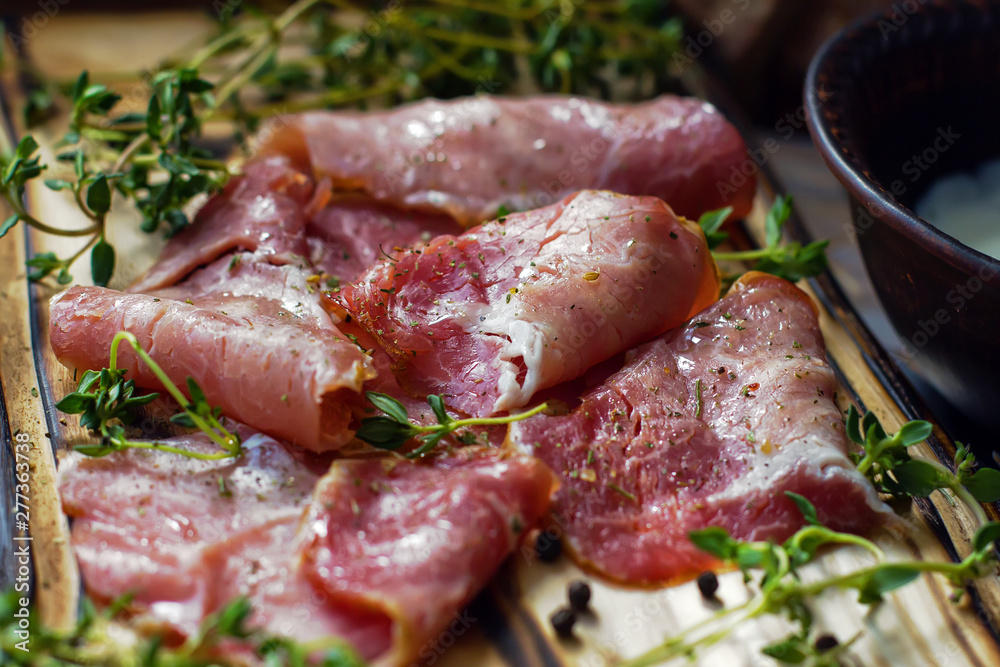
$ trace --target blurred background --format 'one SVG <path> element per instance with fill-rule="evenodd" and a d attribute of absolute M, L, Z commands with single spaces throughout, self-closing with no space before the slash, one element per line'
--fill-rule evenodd
<path fill-rule="evenodd" d="M 757 123 L 772 125 L 778 118 L 800 106 L 805 73 L 814 53 L 828 38 L 854 20 L 892 4 L 891 0 L 815 0 L 808 2 L 797 0 L 673 0 L 674 5 L 684 18 L 688 35 L 700 46 L 710 40 L 702 33 L 706 31 L 714 38 L 704 51 L 714 65 L 723 69 L 734 93 L 748 116 Z"/>

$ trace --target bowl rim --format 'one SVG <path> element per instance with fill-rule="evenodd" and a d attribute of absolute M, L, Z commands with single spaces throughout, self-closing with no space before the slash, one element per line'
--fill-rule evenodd
<path fill-rule="evenodd" d="M 847 191 L 869 212 L 876 203 L 881 214 L 872 213 L 873 217 L 888 224 L 894 230 L 910 238 L 929 251 L 969 275 L 977 274 L 986 266 L 995 274 L 1000 273 L 1000 260 L 970 246 L 942 231 L 899 202 L 885 188 L 859 167 L 852 157 L 859 155 L 851 141 L 843 141 L 834 136 L 833 129 L 837 124 L 826 104 L 825 96 L 829 94 L 820 89 L 820 77 L 825 74 L 836 55 L 837 46 L 855 41 L 861 32 L 878 28 L 879 20 L 887 20 L 892 14 L 892 7 L 862 17 L 834 34 L 816 52 L 807 71 L 804 92 L 807 126 L 813 142 L 826 164 Z M 929 5 L 922 5 L 917 11 L 924 11 Z"/>

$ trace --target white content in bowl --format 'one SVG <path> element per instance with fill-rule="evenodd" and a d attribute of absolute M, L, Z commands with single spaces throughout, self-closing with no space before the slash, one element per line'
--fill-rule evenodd
<path fill-rule="evenodd" d="M 965 244 L 990 256 L 1000 259 L 1000 158 L 982 164 L 976 171 L 958 173 L 936 180 L 916 204 L 916 213 L 926 221 Z"/>

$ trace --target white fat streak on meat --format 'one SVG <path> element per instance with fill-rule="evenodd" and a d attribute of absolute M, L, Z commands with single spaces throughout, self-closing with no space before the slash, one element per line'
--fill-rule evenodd
<path fill-rule="evenodd" d="M 149 293 L 154 296 L 181 301 L 191 300 L 194 305 L 207 309 L 226 310 L 227 304 L 246 298 L 258 303 L 256 310 L 267 301 L 278 308 L 264 308 L 268 311 L 283 312 L 292 319 L 298 319 L 321 328 L 329 328 L 331 323 L 336 324 L 340 318 L 322 308 L 318 295 L 318 288 L 307 282 L 311 273 L 305 269 L 294 266 L 277 266 L 262 262 L 251 253 L 238 253 L 222 258 L 195 273 L 181 284 Z"/>
<path fill-rule="evenodd" d="M 525 405 L 540 388 L 550 386 L 564 374 L 563 352 L 557 342 L 560 333 L 547 318 L 535 318 L 525 307 L 525 292 L 520 289 L 515 293 L 506 292 L 487 304 L 470 304 L 459 321 L 467 332 L 497 336 L 506 341 L 496 362 L 501 367 L 497 383 L 500 394 L 493 407 L 494 413 Z M 544 250 L 552 245 L 547 243 L 533 261 L 538 265 L 549 266 L 560 261 L 558 256 Z M 531 278 L 539 278 L 539 269 L 525 266 L 520 275 L 522 286 Z M 522 363 L 525 370 L 524 381 L 518 381 Z M 561 231 L 554 236 L 562 236 L 565 232 Z"/>
<path fill-rule="evenodd" d="M 458 320 L 467 332 L 496 336 L 506 341 L 496 362 L 500 367 L 498 386 L 500 394 L 493 407 L 494 413 L 525 405 L 538 390 L 554 385 L 567 376 L 567 365 L 575 363 L 573 356 L 579 353 L 572 347 L 582 341 L 580 328 L 596 313 L 627 311 L 636 306 L 622 300 L 619 287 L 608 282 L 586 281 L 582 275 L 597 266 L 604 272 L 621 271 L 626 275 L 638 263 L 637 252 L 653 249 L 650 238 L 641 243 L 615 248 L 604 247 L 593 237 L 603 223 L 610 226 L 626 223 L 633 227 L 654 223 L 633 220 L 648 213 L 646 208 L 622 208 L 616 197 L 594 192 L 587 199 L 585 205 L 594 207 L 588 217 L 574 215 L 575 204 L 568 205 L 561 215 L 545 223 L 550 231 L 536 255 L 525 257 L 516 292 L 494 293 L 489 303 L 467 305 Z M 621 349 L 629 333 L 623 330 L 629 323 L 597 315 L 604 336 L 613 336 L 613 340 L 604 340 L 614 349 Z M 545 304 L 540 301 L 558 291 L 561 303 Z M 566 317 L 563 312 L 572 305 L 577 317 Z M 662 211 L 654 211 L 659 225 Z M 524 378 L 518 381 L 523 366 Z M 566 218 L 573 224 L 563 225 Z"/>

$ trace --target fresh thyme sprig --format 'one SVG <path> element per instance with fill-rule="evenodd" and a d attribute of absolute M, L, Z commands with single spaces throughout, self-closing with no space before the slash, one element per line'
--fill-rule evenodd
<path fill-rule="evenodd" d="M 852 453 L 851 457 L 860 472 L 866 475 L 879 491 L 896 496 L 927 497 L 936 489 L 947 489 L 963 500 L 979 517 L 982 523 L 986 518 L 978 504 L 1000 501 L 1000 471 L 990 468 L 976 469 L 976 460 L 970 450 L 961 443 L 957 443 L 954 473 L 936 461 L 911 458 L 908 448 L 926 439 L 932 432 L 932 425 L 924 421 L 913 421 L 906 424 L 894 435 L 887 435 L 875 415 L 869 412 L 862 418 L 852 405 L 847 413 L 846 428 L 849 439 L 863 448 L 861 453 Z"/>
<path fill-rule="evenodd" d="M 675 658 L 690 656 L 723 640 L 741 623 L 767 615 L 783 615 L 798 628 L 791 635 L 762 649 L 763 653 L 781 662 L 799 664 L 808 662 L 816 667 L 838 665 L 837 656 L 853 641 L 839 645 L 835 650 L 816 643 L 813 633 L 813 616 L 808 605 L 812 598 L 832 589 L 856 590 L 860 604 L 873 605 L 882 601 L 884 595 L 913 581 L 922 573 L 933 572 L 943 574 L 958 590 L 974 579 L 990 574 L 998 564 L 993 543 L 1000 537 L 1000 523 L 987 523 L 980 527 L 973 541 L 973 552 L 959 563 L 920 561 L 887 562 L 883 551 L 871 541 L 861 537 L 831 530 L 817 522 L 815 507 L 804 497 L 786 491 L 799 508 L 808 524 L 783 543 L 735 540 L 721 527 L 712 527 L 691 533 L 690 538 L 694 544 L 727 565 L 734 566 L 742 571 L 746 580 L 757 582 L 758 592 L 745 603 L 722 610 L 640 657 L 623 663 L 622 667 L 644 667 Z M 851 544 L 863 548 L 874 556 L 876 563 L 860 570 L 807 583 L 800 579 L 799 568 L 815 560 L 819 548 L 837 544 Z"/>
<path fill-rule="evenodd" d="M 782 243 L 782 231 L 791 213 L 792 196 L 777 196 L 767 215 L 765 225 L 765 247 L 753 250 L 728 252 L 713 251 L 713 257 L 718 261 L 752 261 L 754 270 L 772 274 L 794 282 L 823 273 L 828 265 L 825 250 L 830 241 L 826 240 L 815 241 L 804 246 L 797 242 Z M 728 238 L 728 233 L 718 231 L 731 211 L 731 207 L 706 213 L 698 220 L 706 236 L 712 250 Z"/>
<path fill-rule="evenodd" d="M 191 378 L 187 378 L 188 399 L 141 346 L 133 334 L 123 331 L 114 336 L 111 346 L 109 367 L 98 371 L 86 371 L 76 391 L 67 395 L 56 404 L 57 409 L 70 414 L 82 414 L 81 425 L 99 434 L 101 438 L 100 444 L 80 445 L 74 449 L 86 455 L 96 457 L 131 448 L 163 451 L 203 460 L 216 460 L 238 457 L 242 452 L 242 446 L 238 435 L 229 431 L 220 421 L 221 409 L 210 405 L 198 384 Z M 134 397 L 134 380 L 125 380 L 126 371 L 117 367 L 119 345 L 123 341 L 130 345 L 136 354 L 149 368 L 167 391 L 182 408 L 182 412 L 171 417 L 171 421 L 187 428 L 200 429 L 220 448 L 219 452 L 210 453 L 196 452 L 154 441 L 135 441 L 127 439 L 124 426 L 134 422 L 136 408 L 156 399 L 157 393 Z"/>
<path fill-rule="evenodd" d="M 135 642 L 123 642 L 112 630 L 114 618 L 131 604 L 128 597 L 119 598 L 98 613 L 89 600 L 84 598 L 81 612 L 74 627 L 65 633 L 42 626 L 33 609 L 28 610 L 29 639 L 22 641 L 16 631 L 22 628 L 19 599 L 23 595 L 12 589 L 0 595 L 0 663 L 33 667 L 62 667 L 100 665 L 104 667 L 220 667 L 231 663 L 220 654 L 220 642 L 237 641 L 248 647 L 269 667 L 364 667 L 364 662 L 344 643 L 333 638 L 304 643 L 296 642 L 284 637 L 268 635 L 263 630 L 246 627 L 253 608 L 245 598 L 237 598 L 204 620 L 199 631 L 178 647 L 168 647 L 160 636 L 137 637 Z"/>
<path fill-rule="evenodd" d="M 797 629 L 788 636 L 762 649 L 764 654 L 782 663 L 831 667 L 838 665 L 842 654 L 858 637 L 844 643 L 820 641 L 813 635 L 813 615 L 808 605 L 812 598 L 832 589 L 855 590 L 860 604 L 877 605 L 886 594 L 908 584 L 924 573 L 943 574 L 956 590 L 952 600 L 957 601 L 968 582 L 995 572 L 998 563 L 997 544 L 1000 539 L 1000 523 L 988 521 L 977 499 L 993 499 L 1000 491 L 1000 472 L 988 469 L 973 472 L 974 460 L 963 446 L 956 456 L 957 475 L 941 465 L 908 457 L 907 448 L 930 437 L 932 426 L 923 420 L 906 423 L 896 434 L 888 435 L 871 412 L 861 418 L 853 406 L 848 413 L 847 426 L 850 439 L 864 448 L 854 459 L 860 472 L 864 473 L 878 489 L 900 497 L 925 496 L 936 490 L 950 490 L 972 510 L 981 523 L 971 542 L 971 553 L 959 562 L 905 561 L 889 562 L 881 548 L 866 538 L 829 529 L 819 522 L 815 508 L 807 498 L 789 491 L 785 494 L 796 504 L 806 524 L 783 543 L 735 540 L 722 527 L 711 527 L 689 534 L 693 544 L 725 564 L 740 569 L 748 583 L 756 581 L 758 591 L 748 602 L 722 610 L 634 660 L 625 661 L 621 667 L 645 667 L 678 657 L 688 657 L 725 639 L 740 623 L 767 615 L 784 615 Z M 800 580 L 799 568 L 814 561 L 821 547 L 850 543 L 872 554 L 876 563 L 862 569 L 808 583 Z M 978 494 L 964 485 L 971 482 Z"/>
<path fill-rule="evenodd" d="M 43 81 L 29 93 L 25 117 L 30 125 L 47 117 L 59 106 L 69 105 L 69 119 L 58 160 L 66 164 L 66 173 L 44 180 L 49 188 L 69 191 L 91 225 L 66 231 L 33 217 L 24 206 L 24 184 L 49 169 L 34 156 L 38 143 L 30 136 L 0 156 L 0 195 L 15 213 L 0 226 L 0 237 L 20 221 L 49 234 L 89 238 L 79 251 L 64 259 L 47 252 L 29 260 L 32 281 L 54 274 L 61 285 L 71 283 L 70 266 L 89 249 L 94 283 L 104 286 L 113 275 L 116 256 L 107 238 L 106 221 L 116 193 L 142 213 L 142 230 L 175 233 L 190 223 L 186 211 L 196 197 L 216 192 L 232 174 L 232 169 L 203 147 L 202 128 L 208 120 L 231 122 L 234 138 L 246 148 L 246 139 L 268 117 L 310 109 L 374 105 L 385 106 L 429 96 L 447 98 L 484 93 L 511 92 L 524 88 L 612 97 L 640 99 L 672 88 L 666 61 L 682 39 L 681 23 L 664 15 L 662 4 L 653 0 L 553 3 L 549 0 L 507 0 L 487 4 L 478 0 L 420 0 L 370 9 L 342 0 L 298 0 L 275 16 L 246 6 L 239 11 L 224 7 L 217 32 L 196 52 L 170 58 L 157 72 L 136 74 L 142 82 L 129 97 L 148 97 L 144 112 L 117 112 L 122 97 L 84 72 L 73 82 Z"/>
<path fill-rule="evenodd" d="M 360 427 L 356 433 L 357 438 L 377 448 L 389 450 L 397 450 L 409 441 L 415 438 L 421 442 L 420 446 L 405 455 L 409 458 L 417 458 L 429 452 L 444 438 L 458 431 L 477 426 L 504 425 L 532 417 L 547 409 L 547 404 L 543 404 L 521 413 L 500 417 L 455 419 L 448 415 L 442 399 L 439 395 L 429 395 L 427 401 L 439 423 L 431 425 L 423 425 L 410 421 L 407 409 L 401 402 L 387 395 L 375 392 L 367 392 L 366 396 L 371 403 L 384 414 L 363 419 Z M 476 437 L 469 431 L 465 431 L 456 438 L 464 444 L 470 444 Z"/>

